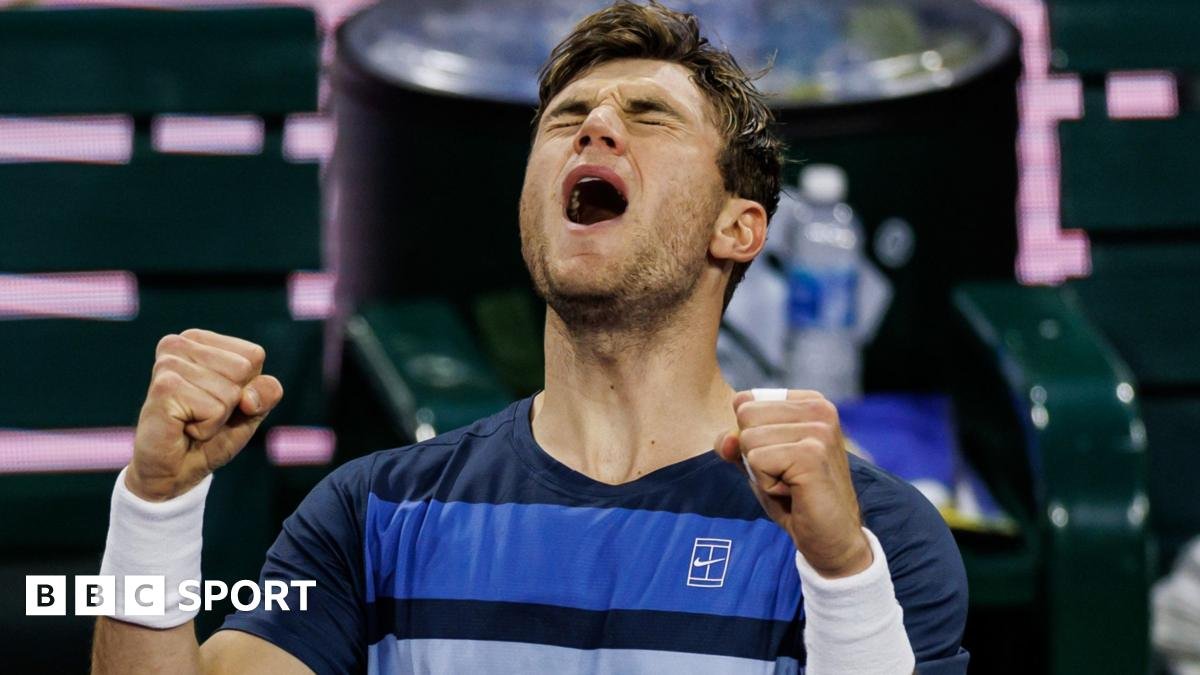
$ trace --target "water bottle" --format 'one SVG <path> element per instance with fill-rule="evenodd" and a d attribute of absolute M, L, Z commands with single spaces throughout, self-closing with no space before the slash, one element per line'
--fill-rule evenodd
<path fill-rule="evenodd" d="M 815 164 L 805 167 L 800 176 L 801 199 L 794 202 L 788 230 L 787 270 L 789 293 L 785 364 L 788 388 L 815 389 L 834 402 L 856 399 L 861 393 L 861 353 L 856 336 L 858 284 L 863 247 L 863 229 L 846 201 L 847 183 L 844 171 L 836 166 Z"/>

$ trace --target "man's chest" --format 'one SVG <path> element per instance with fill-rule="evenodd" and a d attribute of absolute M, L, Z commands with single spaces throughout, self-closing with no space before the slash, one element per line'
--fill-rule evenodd
<path fill-rule="evenodd" d="M 615 610 L 678 613 L 787 623 L 796 617 L 800 601 L 799 579 L 793 563 L 794 549 L 788 536 L 771 521 L 724 518 L 654 510 L 578 507 L 544 504 L 496 504 L 426 501 L 399 504 L 373 500 L 368 511 L 365 536 L 368 597 L 398 600 L 425 599 L 530 604 L 590 612 Z"/>

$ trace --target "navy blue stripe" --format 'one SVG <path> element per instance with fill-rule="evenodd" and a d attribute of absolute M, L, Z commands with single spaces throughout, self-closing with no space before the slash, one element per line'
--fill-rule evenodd
<path fill-rule="evenodd" d="M 498 602 L 439 600 L 399 600 L 381 598 L 368 607 L 368 644 L 374 644 L 390 634 L 398 639 L 451 639 L 522 642 L 580 649 L 638 649 L 686 652 L 768 660 L 783 656 L 795 658 L 803 664 L 802 621 L 784 622 L 670 612 L 616 610 L 601 612 L 546 605 Z"/>
<path fill-rule="evenodd" d="M 369 495 L 366 524 L 367 602 L 379 597 L 457 599 L 536 603 L 595 610 L 636 609 L 685 612 L 787 621 L 795 616 L 800 603 L 799 577 L 794 565 L 794 547 L 788 535 L 773 522 L 715 518 L 665 512 L 526 504 L 482 504 L 427 502 L 391 503 Z M 729 542 L 724 548 L 713 542 Z"/>

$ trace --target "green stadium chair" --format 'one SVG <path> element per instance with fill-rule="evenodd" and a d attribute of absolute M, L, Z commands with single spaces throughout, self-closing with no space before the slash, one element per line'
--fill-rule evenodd
<path fill-rule="evenodd" d="M 285 115 L 316 111 L 319 39 L 314 13 L 301 8 L 217 9 L 170 11 L 121 9 L 47 10 L 22 8 L 0 11 L 0 62 L 22 66 L 0 69 L 0 116 L 120 115 L 130 118 L 134 137 L 128 163 L 37 162 L 0 165 L 0 274 L 124 270 L 137 275 L 137 314 L 115 320 L 36 318 L 0 321 L 0 428 L 37 430 L 133 427 L 147 388 L 156 342 L 164 335 L 199 326 L 256 341 L 268 349 L 267 371 L 281 378 L 287 396 L 245 452 L 222 471 L 209 496 L 204 567 L 207 578 L 256 578 L 263 554 L 295 500 L 320 473 L 272 466 L 264 452 L 269 428 L 328 424 L 322 380 L 323 321 L 295 319 L 288 307 L 288 277 L 295 271 L 321 268 L 318 165 L 285 159 L 282 139 Z M 25 473 L 1 476 L 0 573 L 7 588 L 22 588 L 26 573 L 95 574 L 99 567 L 114 471 L 81 473 Z M 16 646 L 15 669 L 28 660 L 43 672 L 86 669 L 92 620 L 68 616 L 43 622 L 23 617 L 20 593 L 4 595 L 2 628 Z M 176 115 L 249 115 L 263 119 L 264 137 L 262 153 L 227 156 L 155 152 L 150 134 L 155 116 Z M 217 626 L 223 615 L 216 611 L 201 617 L 201 638 Z"/>
<path fill-rule="evenodd" d="M 280 275 L 320 266 L 320 236 L 316 165 L 284 162 L 279 155 L 220 156 L 142 153 L 134 156 L 129 165 L 67 164 L 0 164 L 0 189 L 7 198 L 0 200 L 0 222 L 6 244 L 0 252 L 0 269 L 8 272 L 44 272 L 123 269 L 145 274 L 184 275 L 242 274 Z M 181 233 L 197 233 L 183 240 Z M 254 199 L 238 198 L 250 192 Z M 268 132 L 278 138 L 278 129 Z"/>
<path fill-rule="evenodd" d="M 1062 153 L 1062 223 L 1064 228 L 1080 229 L 1101 237 L 1127 232 L 1134 236 L 1156 234 L 1148 231 L 1196 232 L 1200 217 L 1200 195 L 1194 187 L 1200 172 L 1200 115 L 1186 115 L 1171 119 L 1107 120 L 1104 110 L 1089 109 L 1083 119 L 1060 123 L 1059 136 Z"/>
<path fill-rule="evenodd" d="M 1052 64 L 1060 70 L 1085 73 L 1097 73 L 1118 70 L 1181 68 L 1194 72 L 1200 69 L 1200 53 L 1193 47 L 1200 39 L 1200 6 L 1190 0 L 1048 0 L 1052 44 L 1056 52 Z"/>
<path fill-rule="evenodd" d="M 346 325 L 346 362 L 339 401 L 339 443 L 355 455 L 413 442 L 466 425 L 503 409 L 512 399 L 514 390 L 508 388 L 473 337 L 461 311 L 451 303 L 438 298 L 416 298 L 366 304 Z"/>
<path fill-rule="evenodd" d="M 1107 336 L 1130 365 L 1137 381 L 1149 448 L 1151 524 L 1160 545 L 1158 573 L 1165 573 L 1185 541 L 1200 534 L 1200 501 L 1196 496 L 1196 477 L 1200 475 L 1200 456 L 1197 452 L 1196 434 L 1200 429 L 1200 349 L 1193 338 L 1200 329 L 1200 322 L 1190 290 L 1200 286 L 1200 240 L 1165 243 L 1096 240 L 1093 244 L 1093 272 L 1090 277 L 1071 283 L 1082 299 L 1085 311 Z"/>
<path fill-rule="evenodd" d="M 1200 56 L 1194 47 L 1200 36 L 1200 5 L 1184 0 L 1119 1 L 1115 0 L 1051 0 L 1049 8 L 1055 68 L 1078 74 L 1083 82 L 1085 107 L 1082 119 L 1061 122 L 1058 129 L 1062 164 L 1061 209 L 1063 227 L 1085 231 L 1091 242 L 1092 274 L 1067 284 L 1078 298 L 1080 308 L 1129 366 L 1147 443 L 1149 512 L 1153 577 L 1165 572 L 1185 541 L 1200 534 L 1200 504 L 1195 497 L 1195 477 L 1200 474 L 1200 459 L 1194 438 L 1200 430 L 1200 349 L 1193 337 L 1200 326 L 1191 290 L 1200 284 L 1200 205 L 1194 185 L 1200 178 L 1200 116 L 1188 85 L 1200 70 Z M 1178 81 L 1179 116 L 1155 119 L 1112 119 L 1104 82 L 1115 71 L 1143 70 L 1170 71 Z"/>
<path fill-rule="evenodd" d="M 1064 226 L 1086 231 L 1092 242 L 1092 274 L 1072 283 L 1086 312 L 1132 368 L 1145 418 L 1150 460 L 1151 524 L 1160 545 L 1159 572 L 1165 571 L 1184 540 L 1200 534 L 1200 511 L 1186 477 L 1200 474 L 1200 459 L 1189 440 L 1200 414 L 1200 351 L 1192 337 L 1200 325 L 1189 290 L 1200 283 L 1200 205 L 1194 185 L 1200 178 L 1200 114 L 1184 98 L 1179 116 L 1166 119 L 1110 119 L 1104 104 L 1102 77 L 1113 71 L 1143 68 L 1176 72 L 1184 91 L 1187 79 L 1200 71 L 1200 58 L 1193 46 L 1200 34 L 1200 6 L 1181 0 L 1142 2 L 1054 0 L 1050 11 L 1055 48 L 1068 53 L 1062 68 L 1082 74 L 1087 104 L 1083 119 L 1063 122 L 1058 126 L 1062 161 L 1062 215 Z"/>
<path fill-rule="evenodd" d="M 127 9 L 77 9 L 69 12 L 14 8 L 0 13 L 0 63 L 22 63 L 22 68 L 5 68 L 0 74 L 0 91 L 4 91 L 3 113 L 23 115 L 120 113 L 137 116 L 166 113 L 254 113 L 271 116 L 316 109 L 315 83 L 318 72 L 316 22 L 311 10 L 296 8 L 263 9 L 179 11 L 151 11 Z"/>
<path fill-rule="evenodd" d="M 968 284 L 955 291 L 954 306 L 970 330 L 957 351 L 958 379 L 954 387 L 965 451 L 1021 527 L 1018 541 L 999 541 L 965 535 L 959 538 L 969 578 L 973 607 L 1025 609 L 1025 616 L 1046 638 L 1035 647 L 1046 652 L 1024 654 L 1031 673 L 1144 672 L 1147 664 L 1149 558 L 1147 516 L 1145 436 L 1130 371 L 1081 311 L 1079 299 L 1070 289 L 1025 288 L 1004 284 Z M 989 622 L 974 629 L 1015 631 Z"/>

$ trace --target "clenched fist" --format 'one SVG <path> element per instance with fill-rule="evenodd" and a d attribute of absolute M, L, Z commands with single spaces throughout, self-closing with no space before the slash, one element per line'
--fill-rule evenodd
<path fill-rule="evenodd" d="M 719 434 L 713 447 L 723 459 L 743 465 L 750 473 L 751 487 L 767 514 L 789 533 L 808 563 L 824 577 L 834 578 L 852 575 L 869 567 L 873 559 L 870 545 L 862 531 L 859 505 L 850 475 L 846 449 L 835 406 L 816 391 L 788 390 L 786 400 L 755 400 L 752 392 L 738 392 L 732 401 L 739 428 Z"/>
<path fill-rule="evenodd" d="M 283 394 L 282 385 L 275 377 L 261 374 L 266 352 L 257 344 L 205 330 L 189 329 L 178 335 L 167 335 L 158 344 L 148 394 L 139 416 L 132 460 L 126 473 L 126 486 L 136 495 L 150 501 L 165 500 L 187 491 L 208 475 L 231 460 L 244 447 L 268 413 L 279 403 Z"/>

